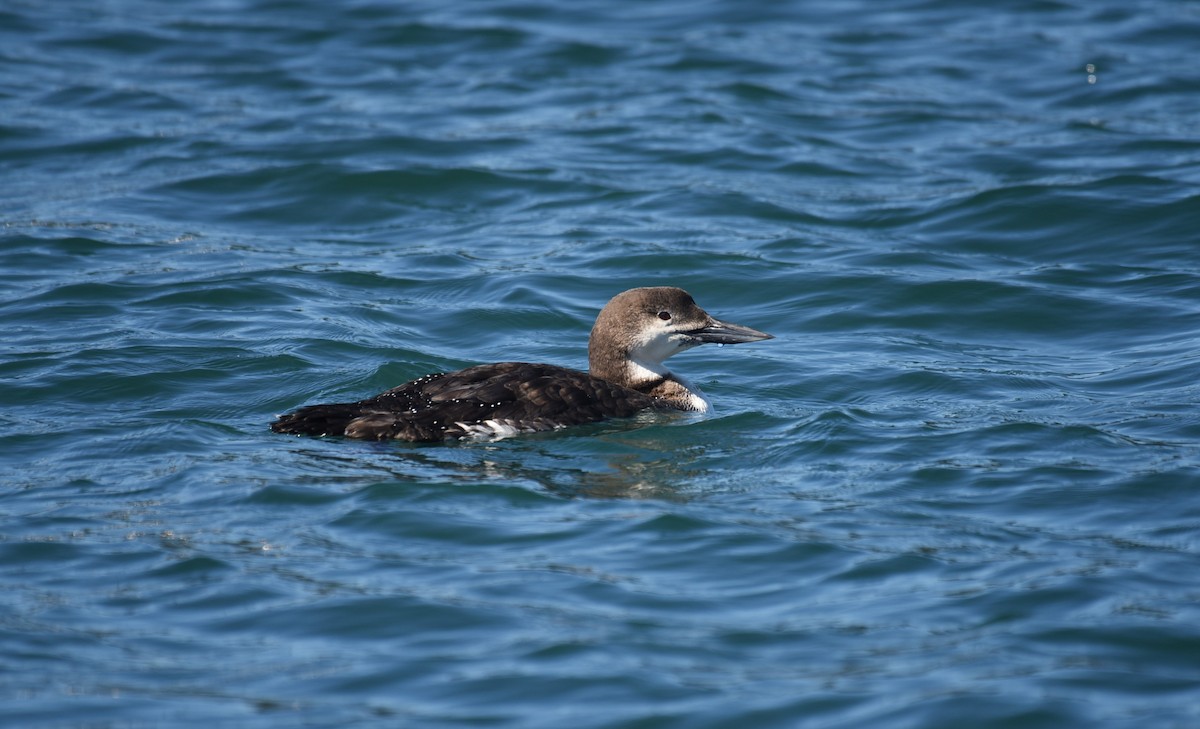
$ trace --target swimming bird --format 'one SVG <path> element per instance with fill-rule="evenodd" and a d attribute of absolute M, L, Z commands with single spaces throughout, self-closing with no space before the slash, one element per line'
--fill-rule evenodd
<path fill-rule="evenodd" d="M 589 373 L 553 365 L 515 362 L 478 365 L 457 371 L 427 375 L 370 398 L 355 402 L 311 405 L 282 416 L 270 425 L 273 431 L 288 434 L 429 442 L 468 438 L 494 438 L 631 416 L 644 410 L 706 411 L 711 406 L 701 391 L 663 365 L 666 358 L 705 343 L 738 344 L 774 338 L 768 333 L 718 320 L 700 308 L 686 291 L 671 286 L 628 289 L 612 298 L 600 312 L 589 336 Z"/>

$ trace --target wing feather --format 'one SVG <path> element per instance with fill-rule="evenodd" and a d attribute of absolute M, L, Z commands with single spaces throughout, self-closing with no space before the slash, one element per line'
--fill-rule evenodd
<path fill-rule="evenodd" d="M 581 372 L 551 365 L 505 362 L 426 376 L 358 402 L 307 406 L 278 419 L 271 427 L 277 432 L 310 435 L 343 435 L 347 437 L 380 440 L 437 441 L 450 438 L 538 431 L 630 416 L 646 408 L 666 408 L 660 400 Z"/>

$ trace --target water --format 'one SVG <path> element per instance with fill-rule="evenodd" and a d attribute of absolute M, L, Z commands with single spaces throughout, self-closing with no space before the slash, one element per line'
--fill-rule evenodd
<path fill-rule="evenodd" d="M 718 727 L 1192 727 L 1200 725 L 1200 334 L 1200 91 L 1194 61 L 1200 6 L 1185 2 L 791 2 L 309 2 L 300 0 L 8 2 L 0 10 L 0 392 L 0 693 L 5 727 L 279 726 Z M 694 350 L 671 361 L 714 400 L 712 416 L 611 424 L 495 442 L 431 447 L 281 437 L 266 429 L 274 415 L 306 403 L 362 397 L 431 371 L 515 357 L 580 366 L 594 312 L 620 289 L 649 284 L 683 285 L 713 314 L 776 334 L 769 343 Z"/>

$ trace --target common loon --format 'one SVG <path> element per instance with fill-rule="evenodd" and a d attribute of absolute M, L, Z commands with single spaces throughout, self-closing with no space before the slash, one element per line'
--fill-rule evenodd
<path fill-rule="evenodd" d="M 646 409 L 707 411 L 710 404 L 698 389 L 662 365 L 667 357 L 705 343 L 736 344 L 770 339 L 774 336 L 751 328 L 719 321 L 701 309 L 687 292 L 673 286 L 630 289 L 612 298 L 599 314 L 589 337 L 589 374 L 555 365 L 512 362 L 479 365 L 452 372 L 427 375 L 359 402 L 311 405 L 279 417 L 270 427 L 276 433 L 424 442 L 477 437 L 493 438 L 631 416 Z"/>

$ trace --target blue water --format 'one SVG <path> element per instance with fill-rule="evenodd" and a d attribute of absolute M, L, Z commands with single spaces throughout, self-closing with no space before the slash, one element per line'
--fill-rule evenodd
<path fill-rule="evenodd" d="M 1200 726 L 1200 82 L 1195 70 L 1200 4 L 1064 0 L 845 2 L 313 2 L 309 0 L 7 1 L 0 15 L 0 725 L 17 727 L 300 726 L 925 729 Z M 681 285 L 714 315 L 776 334 L 770 342 L 690 351 L 671 361 L 715 402 L 712 415 L 615 423 L 519 438 L 433 447 L 277 436 L 266 428 L 275 415 L 308 403 L 362 398 L 428 372 L 511 358 L 584 366 L 587 331 L 600 305 L 630 285 Z"/>

